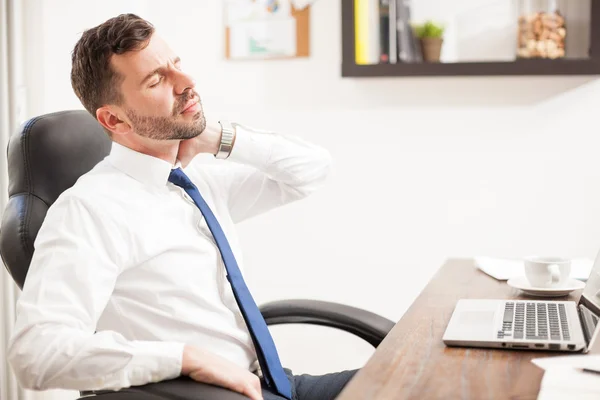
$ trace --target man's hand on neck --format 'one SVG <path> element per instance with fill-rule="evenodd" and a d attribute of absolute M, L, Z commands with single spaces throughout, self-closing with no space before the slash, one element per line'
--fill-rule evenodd
<path fill-rule="evenodd" d="M 201 153 L 217 154 L 221 138 L 221 126 L 218 122 L 207 119 L 206 123 L 206 127 L 200 135 L 192 139 L 182 140 L 179 145 L 179 150 L 177 155 L 177 159 L 184 169 L 191 161 L 194 157 Z"/>

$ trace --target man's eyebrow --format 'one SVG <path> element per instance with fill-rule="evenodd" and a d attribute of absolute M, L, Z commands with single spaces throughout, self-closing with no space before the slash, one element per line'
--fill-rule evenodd
<path fill-rule="evenodd" d="M 142 86 L 151 78 L 156 74 L 167 68 L 164 66 L 160 66 L 149 73 L 144 77 L 140 84 L 140 86 Z M 176 64 L 181 61 L 180 57 L 178 56 L 172 60 L 172 64 Z"/>

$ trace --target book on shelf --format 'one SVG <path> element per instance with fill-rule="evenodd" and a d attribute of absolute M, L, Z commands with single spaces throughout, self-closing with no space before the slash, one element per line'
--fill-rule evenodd
<path fill-rule="evenodd" d="M 420 45 L 410 24 L 410 0 L 354 0 L 355 36 L 355 63 L 361 65 L 382 63 L 413 62 L 422 62 L 422 55 Z"/>
<path fill-rule="evenodd" d="M 397 43 L 397 0 L 388 0 L 389 2 L 389 17 L 388 15 L 389 21 L 388 33 L 389 39 L 388 43 L 389 49 L 389 63 L 396 64 L 398 59 L 398 55 L 397 50 L 398 50 Z"/>
<path fill-rule="evenodd" d="M 397 24 L 398 50 L 398 60 L 402 62 L 423 62 L 420 44 L 415 36 L 414 32 L 411 25 L 411 0 L 396 0 Z"/>
<path fill-rule="evenodd" d="M 360 65 L 371 64 L 377 64 L 380 60 L 380 13 L 379 0 L 354 0 L 355 18 L 355 62 Z"/>
<path fill-rule="evenodd" d="M 384 63 L 388 63 L 390 59 L 390 25 L 389 10 L 390 0 L 380 0 L 379 7 L 379 20 L 380 54 L 379 62 Z"/>

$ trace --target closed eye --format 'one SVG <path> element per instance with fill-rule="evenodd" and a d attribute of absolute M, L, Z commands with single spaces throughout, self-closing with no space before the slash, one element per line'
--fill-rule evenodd
<path fill-rule="evenodd" d="M 159 80 L 149 86 L 152 88 L 158 86 L 158 84 L 162 82 L 163 78 L 163 76 L 159 76 Z"/>

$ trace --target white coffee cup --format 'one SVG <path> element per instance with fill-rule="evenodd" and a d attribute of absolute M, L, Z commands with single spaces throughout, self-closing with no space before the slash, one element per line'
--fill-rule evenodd
<path fill-rule="evenodd" d="M 525 258 L 524 262 L 525 268 L 525 274 L 530 284 L 534 287 L 546 288 L 559 287 L 566 283 L 570 275 L 571 269 L 571 260 L 566 258 L 556 257 L 543 257 L 533 256 Z"/>

